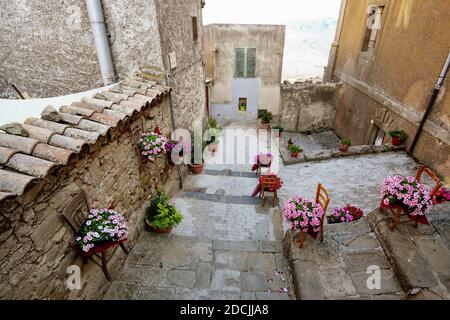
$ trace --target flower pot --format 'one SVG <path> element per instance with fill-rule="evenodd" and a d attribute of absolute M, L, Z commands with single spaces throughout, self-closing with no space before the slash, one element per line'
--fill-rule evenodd
<path fill-rule="evenodd" d="M 299 154 L 299 152 L 291 152 L 290 156 L 293 158 L 298 158 Z"/>
<path fill-rule="evenodd" d="M 259 129 L 264 130 L 269 130 L 270 128 L 270 123 L 263 123 L 261 120 L 259 123 Z"/>
<path fill-rule="evenodd" d="M 204 164 L 198 165 L 194 165 L 196 164 L 192 165 L 192 164 L 190 165 L 189 166 L 189 167 L 192 173 L 195 174 L 200 174 L 202 173 L 204 168 Z"/>
<path fill-rule="evenodd" d="M 145 220 L 146 226 L 148 231 L 160 234 L 168 234 L 172 232 L 173 227 L 169 227 L 164 229 L 160 229 L 153 226 L 150 223 L 146 218 Z"/>
<path fill-rule="evenodd" d="M 339 151 L 340 150 L 342 152 L 348 152 L 349 146 L 350 145 L 340 145 Z"/>
<path fill-rule="evenodd" d="M 401 146 L 403 144 L 403 140 L 401 138 L 397 137 L 392 137 L 392 145 L 395 146 Z"/>

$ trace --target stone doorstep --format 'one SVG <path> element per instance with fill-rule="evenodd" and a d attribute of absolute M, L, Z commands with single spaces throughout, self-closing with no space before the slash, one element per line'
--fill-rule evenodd
<path fill-rule="evenodd" d="M 413 241 L 413 240 L 398 229 L 390 231 L 384 220 L 384 215 L 378 209 L 367 215 L 367 220 L 371 227 L 374 231 L 383 249 L 386 256 L 391 264 L 400 284 L 405 292 L 410 293 L 417 290 L 424 289 L 430 289 L 439 286 L 440 281 L 433 275 L 433 268 L 420 252 L 419 247 Z"/>

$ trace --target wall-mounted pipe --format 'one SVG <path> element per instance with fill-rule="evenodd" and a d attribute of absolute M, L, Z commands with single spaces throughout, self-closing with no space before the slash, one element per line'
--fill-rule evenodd
<path fill-rule="evenodd" d="M 116 75 L 114 69 L 111 52 L 106 30 L 106 27 L 101 0 L 86 0 L 87 8 L 90 21 L 94 38 L 98 58 L 101 71 L 102 78 L 105 85 L 109 85 L 116 82 Z"/>
<path fill-rule="evenodd" d="M 417 144 L 426 122 L 427 121 L 436 102 L 439 93 L 450 68 L 450 52 L 438 79 L 429 102 L 425 113 L 417 131 L 413 141 L 409 149 L 408 153 L 412 156 L 414 152 L 416 145 Z"/>

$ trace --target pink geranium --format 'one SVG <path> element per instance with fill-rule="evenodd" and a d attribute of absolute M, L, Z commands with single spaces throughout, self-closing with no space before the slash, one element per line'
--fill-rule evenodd
<path fill-rule="evenodd" d="M 283 214 L 286 221 L 290 224 L 291 230 L 295 231 L 297 230 L 301 230 L 304 232 L 312 232 L 316 233 L 320 231 L 323 215 L 324 217 L 324 212 L 322 208 L 319 204 L 313 202 L 307 199 L 306 199 L 299 196 L 289 199 L 284 203 L 283 210 Z"/>
<path fill-rule="evenodd" d="M 384 181 L 382 189 L 383 204 L 387 206 L 390 205 L 400 205 L 406 209 L 411 216 L 425 216 L 430 210 L 432 206 L 432 200 L 429 192 L 425 186 L 417 181 L 414 177 L 410 177 L 406 178 L 400 175 L 390 176 Z"/>
<path fill-rule="evenodd" d="M 168 144 L 168 139 L 162 135 L 155 132 L 151 132 L 149 133 L 143 133 L 139 141 L 138 146 L 141 151 L 142 156 L 143 156 L 150 161 L 154 162 L 156 158 L 159 154 L 167 152 L 165 146 L 167 142 Z"/>

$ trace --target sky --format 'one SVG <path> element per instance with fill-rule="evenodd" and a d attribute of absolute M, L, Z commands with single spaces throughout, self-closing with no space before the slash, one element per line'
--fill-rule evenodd
<path fill-rule="evenodd" d="M 203 12 L 203 20 L 205 25 L 213 23 L 230 23 L 273 24 L 282 24 L 293 21 L 326 18 L 336 18 L 338 17 L 341 0 L 206 0 L 206 5 Z"/>

